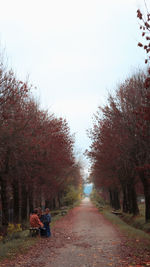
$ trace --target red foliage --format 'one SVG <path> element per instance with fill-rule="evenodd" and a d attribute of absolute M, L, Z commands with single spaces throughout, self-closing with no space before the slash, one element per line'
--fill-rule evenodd
<path fill-rule="evenodd" d="M 104 187 L 108 189 L 112 188 L 116 188 L 121 191 L 125 197 L 126 192 L 129 191 L 127 194 L 136 194 L 135 190 L 135 186 L 141 176 L 141 168 L 146 168 L 145 177 L 144 179 L 149 179 L 149 175 L 148 173 L 150 158 L 149 159 L 150 151 L 149 141 L 150 127 L 150 94 L 147 92 L 150 90 L 145 88 L 145 74 L 141 73 L 127 80 L 119 86 L 115 97 L 110 96 L 108 100 L 109 105 L 101 109 L 99 108 L 93 128 L 90 133 L 90 137 L 92 140 L 91 150 L 87 153 L 92 162 L 92 167 L 93 181 L 97 187 Z M 135 203 L 135 198 L 132 202 Z M 132 187 L 132 193 L 130 192 Z M 135 212 L 139 212 L 136 209 Z"/>
<path fill-rule="evenodd" d="M 75 159 L 73 153 L 73 149 L 74 141 L 70 133 L 70 130 L 65 119 L 61 118 L 56 118 L 54 114 L 50 114 L 46 111 L 40 110 L 31 94 L 31 86 L 28 84 L 17 80 L 12 72 L 6 73 L 1 68 L 0 75 L 0 159 L 0 179 L 2 206 L 3 212 L 5 219 L 8 215 L 7 210 L 7 203 L 12 196 L 22 203 L 23 206 L 26 201 L 24 198 L 30 197 L 30 201 L 38 203 L 41 205 L 41 199 L 43 198 L 51 200 L 60 192 L 62 192 L 70 182 L 74 182 L 72 177 L 76 179 L 74 174 L 70 179 L 70 172 L 74 173 Z M 20 200 L 16 196 L 21 194 L 22 189 L 23 194 Z M 20 206 L 19 201 L 16 205 Z M 4 224 L 5 224 L 7 220 L 6 218 Z"/>

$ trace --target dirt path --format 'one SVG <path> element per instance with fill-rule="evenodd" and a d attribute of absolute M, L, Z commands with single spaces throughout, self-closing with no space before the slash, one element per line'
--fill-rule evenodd
<path fill-rule="evenodd" d="M 119 254 L 120 250 L 120 238 L 117 232 L 111 224 L 107 221 L 104 218 L 98 211 L 89 201 L 86 198 L 78 208 L 74 209 L 73 214 L 72 232 L 75 238 L 73 242 L 60 249 L 57 257 L 53 263 L 47 263 L 45 267 L 64 267 L 68 266 L 73 267 L 84 267 L 115 266 L 123 266 L 120 260 Z"/>
<path fill-rule="evenodd" d="M 2 266 L 13 267 L 79 267 L 101 267 L 114 266 L 112 267 L 130 266 L 128 262 L 130 255 L 124 254 L 123 249 L 122 237 L 116 228 L 104 218 L 88 199 L 84 199 L 79 207 L 77 207 L 72 210 L 65 216 L 55 223 L 55 225 L 52 230 L 52 237 L 48 239 L 40 239 L 36 246 L 30 250 L 27 254 L 18 256 L 15 260 L 10 263 Z"/>

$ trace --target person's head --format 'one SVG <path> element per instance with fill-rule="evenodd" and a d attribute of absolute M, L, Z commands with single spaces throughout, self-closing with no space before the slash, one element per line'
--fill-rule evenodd
<path fill-rule="evenodd" d="M 50 210 L 48 209 L 50 208 L 46 208 L 45 211 L 46 214 L 48 214 Z"/>
<path fill-rule="evenodd" d="M 33 214 L 37 214 L 38 213 L 38 209 L 36 207 L 33 212 Z"/>

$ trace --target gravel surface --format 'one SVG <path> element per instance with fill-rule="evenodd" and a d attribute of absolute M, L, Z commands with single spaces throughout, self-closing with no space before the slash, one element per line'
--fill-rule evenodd
<path fill-rule="evenodd" d="M 73 239 L 72 242 L 61 248 L 60 249 L 55 260 L 50 263 L 47 263 L 45 267 L 77 267 L 106 266 L 123 266 L 123 263 L 120 262 L 120 258 L 119 254 L 120 248 L 120 238 L 117 231 L 114 228 L 98 211 L 89 201 L 88 199 L 84 199 L 80 207 L 73 209 L 72 220 L 72 229 Z M 68 240 L 72 238 L 68 236 Z"/>

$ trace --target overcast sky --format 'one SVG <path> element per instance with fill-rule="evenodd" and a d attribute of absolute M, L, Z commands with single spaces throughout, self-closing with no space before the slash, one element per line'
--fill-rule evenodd
<path fill-rule="evenodd" d="M 136 15 L 136 11 L 139 7 L 144 9 L 144 0 L 41 0 L 6 0 L 0 2 L 1 11 L 0 20 L 0 38 L 2 46 L 5 48 L 9 66 L 16 72 L 18 78 L 25 79 L 29 75 L 31 81 L 38 89 L 34 92 L 42 106 L 58 116 L 62 116 L 67 119 L 72 133 L 76 133 L 76 150 L 81 153 L 90 146 L 90 141 L 87 136 L 86 130 L 92 127 L 92 118 L 94 113 L 96 113 L 98 106 L 106 103 L 107 95 L 108 91 L 113 91 L 119 83 L 129 76 L 136 69 L 144 67 L 144 62 L 145 56 L 143 50 L 136 46 L 141 39 L 141 33 Z"/>

